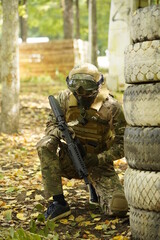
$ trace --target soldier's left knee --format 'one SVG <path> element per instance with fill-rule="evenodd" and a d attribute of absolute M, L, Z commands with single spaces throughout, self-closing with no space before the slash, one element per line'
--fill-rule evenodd
<path fill-rule="evenodd" d="M 111 200 L 110 209 L 113 215 L 114 215 L 118 217 L 122 217 L 126 215 L 128 210 L 128 205 L 127 201 L 123 192 L 115 191 L 117 192 L 114 192 Z"/>
<path fill-rule="evenodd" d="M 37 150 L 38 152 L 44 149 L 44 150 L 47 149 L 51 152 L 56 152 L 58 147 L 58 142 L 56 137 L 46 136 L 44 136 L 37 144 Z"/>

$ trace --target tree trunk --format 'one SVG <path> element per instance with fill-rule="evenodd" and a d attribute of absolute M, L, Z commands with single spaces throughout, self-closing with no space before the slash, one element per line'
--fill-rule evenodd
<path fill-rule="evenodd" d="M 73 0 L 64 0 L 63 18 L 64 22 L 63 26 L 64 28 L 64 39 L 72 39 L 73 37 Z"/>
<path fill-rule="evenodd" d="M 96 17 L 96 0 L 89 0 L 89 9 L 88 7 L 89 15 L 89 62 L 97 66 L 97 34 Z"/>
<path fill-rule="evenodd" d="M 79 39 L 80 37 L 80 28 L 79 15 L 79 0 L 76 0 L 75 4 L 76 8 L 76 14 L 75 18 L 76 24 L 76 39 Z"/>
<path fill-rule="evenodd" d="M 3 10 L 3 22 L 2 31 L 1 54 L 1 69 L 2 91 L 2 106 L 1 127 L 1 131 L 7 133 L 12 133 L 17 132 L 18 128 L 19 118 L 19 90 L 20 86 L 19 77 L 19 65 L 18 58 L 19 60 L 18 51 L 18 26 L 19 22 L 18 9 L 18 0 L 3 0 L 2 4 Z"/>
<path fill-rule="evenodd" d="M 22 41 L 22 42 L 26 42 L 27 38 L 27 15 L 26 12 L 24 16 L 20 16 L 19 18 L 20 24 L 20 34 Z M 25 7 L 25 11 L 27 11 L 27 0 L 22 0 L 21 2 L 20 0 L 20 5 L 23 5 Z"/>
<path fill-rule="evenodd" d="M 133 13 L 136 9 L 146 7 L 152 3 L 152 1 L 150 0 L 132 0 L 131 3 L 131 9 Z"/>

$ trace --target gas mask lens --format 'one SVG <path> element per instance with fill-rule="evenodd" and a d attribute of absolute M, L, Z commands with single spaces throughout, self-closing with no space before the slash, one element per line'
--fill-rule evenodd
<path fill-rule="evenodd" d="M 84 80 L 76 79 L 68 79 L 67 84 L 68 82 L 68 86 L 70 89 L 75 91 L 79 89 L 83 89 L 87 91 L 92 90 L 97 90 L 98 88 L 98 86 L 96 82 L 92 80 L 86 80 L 82 79 Z"/>

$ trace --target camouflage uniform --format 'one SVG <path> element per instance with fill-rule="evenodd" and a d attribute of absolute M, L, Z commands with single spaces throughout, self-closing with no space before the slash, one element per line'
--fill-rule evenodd
<path fill-rule="evenodd" d="M 105 199 L 112 200 L 112 205 L 114 205 L 113 193 L 120 194 L 118 200 L 118 204 L 120 203 L 121 195 L 123 196 L 123 189 L 113 166 L 113 161 L 124 156 L 123 149 L 123 137 L 125 125 L 125 119 L 120 104 L 105 90 L 101 89 L 95 100 L 91 106 L 90 109 L 85 111 L 85 116 L 88 122 L 84 126 L 81 122 L 84 113 L 78 108 L 76 99 L 74 97 L 71 91 L 67 90 L 61 92 L 57 98 L 65 115 L 67 123 L 73 129 L 76 136 L 82 143 L 87 153 L 84 160 L 89 173 L 89 178 L 98 193 L 98 187 L 105 189 L 104 195 L 104 199 L 100 199 L 101 205 L 105 205 L 103 209 L 107 212 L 106 205 L 111 204 L 111 202 L 105 202 Z M 79 178 L 71 161 L 68 155 L 66 146 L 64 142 L 60 141 L 62 138 L 61 133 L 58 129 L 56 120 L 51 111 L 46 125 L 45 136 L 38 142 L 37 147 L 38 153 L 41 163 L 41 168 L 44 186 L 47 196 L 57 195 L 63 193 L 61 179 L 61 177 L 65 177 L 69 179 L 74 178 Z M 122 208 L 120 205 L 120 211 L 127 208 L 126 203 L 122 202 Z"/>

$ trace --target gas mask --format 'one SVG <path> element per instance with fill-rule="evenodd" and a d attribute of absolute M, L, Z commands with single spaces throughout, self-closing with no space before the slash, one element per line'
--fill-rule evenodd
<path fill-rule="evenodd" d="M 99 86 L 104 82 L 103 75 L 101 75 L 101 77 L 99 81 L 97 83 L 93 78 L 93 77 L 87 74 L 78 74 L 80 75 L 74 74 L 70 80 L 68 76 L 67 79 L 66 79 L 68 87 L 74 95 L 78 102 L 79 106 L 84 108 L 87 109 L 90 107 L 98 93 Z"/>

